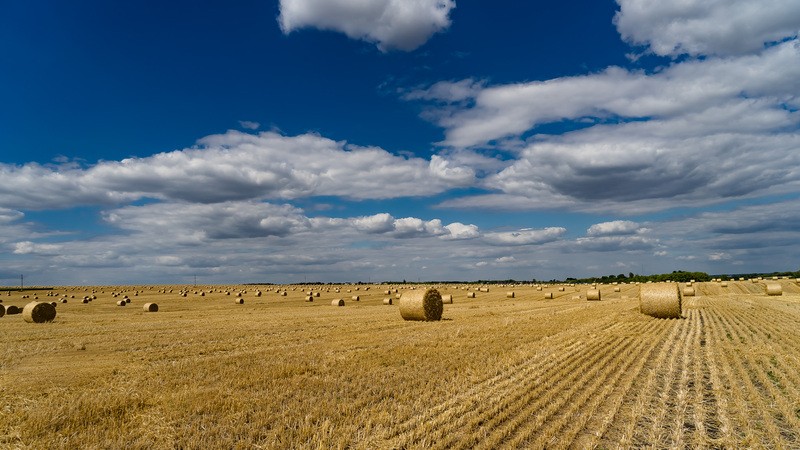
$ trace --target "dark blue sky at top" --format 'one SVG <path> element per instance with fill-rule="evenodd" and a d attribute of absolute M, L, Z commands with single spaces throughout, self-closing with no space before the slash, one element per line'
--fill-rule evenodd
<path fill-rule="evenodd" d="M 497 83 L 531 81 L 595 72 L 612 65 L 633 66 L 624 55 L 632 49 L 622 42 L 611 21 L 617 6 L 613 1 L 525 2 L 505 1 L 459 3 L 451 14 L 452 26 L 413 52 L 379 52 L 374 45 L 332 32 L 306 29 L 283 35 L 277 23 L 278 1 L 201 2 L 173 1 L 168 2 L 40 1 L 6 3 L 0 10 L 0 146 L 3 163 L 49 162 L 60 155 L 91 163 L 190 147 L 198 138 L 238 127 L 238 120 L 259 121 L 262 130 L 274 127 L 291 136 L 309 131 L 354 144 L 379 146 L 393 152 L 410 151 L 425 157 L 443 136 L 442 130 L 420 118 L 421 104 L 402 100 L 398 91 L 429 85 L 437 81 L 471 78 Z"/>

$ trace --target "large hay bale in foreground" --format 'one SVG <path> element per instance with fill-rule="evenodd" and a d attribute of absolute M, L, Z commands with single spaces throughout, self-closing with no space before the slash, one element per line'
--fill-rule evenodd
<path fill-rule="evenodd" d="M 441 320 L 443 309 L 442 297 L 438 290 L 430 288 L 431 289 L 409 291 L 403 293 L 399 301 L 399 308 L 401 315 L 404 320 L 409 320 L 432 321 Z"/>
<path fill-rule="evenodd" d="M 0 304 L 0 317 L 2 317 L 6 314 L 5 313 L 6 310 L 4 305 Z"/>
<path fill-rule="evenodd" d="M 639 299 L 640 305 L 640 312 L 644 314 L 659 318 L 681 318 L 682 308 L 681 302 L 682 298 L 681 293 L 677 284 L 657 283 L 652 284 L 644 284 L 640 285 Z"/>
<path fill-rule="evenodd" d="M 158 310 L 158 305 L 155 303 L 145 303 L 143 306 L 143 311 L 146 312 L 157 312 Z"/>
<path fill-rule="evenodd" d="M 766 294 L 770 296 L 781 296 L 782 294 L 782 287 L 780 284 L 776 283 L 768 283 L 766 286 Z"/>
<path fill-rule="evenodd" d="M 596 289 L 588 289 L 586 295 L 586 299 L 592 301 L 600 301 L 601 299 L 601 295 L 600 290 Z"/>
<path fill-rule="evenodd" d="M 23 318 L 26 322 L 33 323 L 39 323 L 50 322 L 54 320 L 56 316 L 56 309 L 51 303 L 33 301 L 27 304 L 22 311 Z"/>

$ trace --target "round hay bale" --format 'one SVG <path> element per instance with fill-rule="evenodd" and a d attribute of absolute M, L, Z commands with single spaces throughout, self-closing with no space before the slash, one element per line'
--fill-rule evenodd
<path fill-rule="evenodd" d="M 565 289 L 564 287 L 560 287 L 559 286 L 558 291 L 562 292 L 566 290 Z"/>
<path fill-rule="evenodd" d="M 443 309 L 442 297 L 437 289 L 430 289 L 409 291 L 402 294 L 399 303 L 399 308 L 401 315 L 404 320 L 409 320 L 432 321 L 441 320 Z"/>
<path fill-rule="evenodd" d="M 468 292 L 467 294 L 467 298 L 476 298 L 476 293 L 474 292 Z"/>
<path fill-rule="evenodd" d="M 306 297 L 306 301 L 309 302 L 313 302 L 314 300 L 314 296 L 310 295 Z"/>
<path fill-rule="evenodd" d="M 124 300 L 120 300 L 116 302 L 117 306 L 126 306 L 127 304 L 128 303 Z"/>
<path fill-rule="evenodd" d="M 83 300 L 82 298 L 82 303 L 87 304 L 88 304 L 90 300 L 88 298 L 84 298 Z"/>
<path fill-rule="evenodd" d="M 766 294 L 770 296 L 781 296 L 782 294 L 782 287 L 780 284 L 776 283 L 768 283 L 766 286 Z"/>
<path fill-rule="evenodd" d="M 393 303 L 393 299 L 391 298 L 384 298 L 383 300 L 383 304 L 386 305 L 392 305 Z"/>
<path fill-rule="evenodd" d="M 353 296 L 350 298 L 354 301 L 360 301 L 360 297 L 357 295 Z"/>
<path fill-rule="evenodd" d="M 695 288 L 693 287 L 685 287 L 683 290 L 683 296 L 695 296 Z"/>
<path fill-rule="evenodd" d="M 680 290 L 676 284 L 656 283 L 640 285 L 639 299 L 640 305 L 640 312 L 647 315 L 658 318 L 680 318 L 682 311 L 681 306 L 682 298 Z"/>
<path fill-rule="evenodd" d="M 335 299 L 331 301 L 331 305 L 334 306 L 345 306 L 345 304 L 344 299 L 340 299 L 342 298 L 338 299 Z"/>
<path fill-rule="evenodd" d="M 7 315 L 11 315 L 20 314 L 22 310 L 18 307 L 14 305 L 10 305 L 6 307 L 6 313 Z"/>
<path fill-rule="evenodd" d="M 447 295 L 442 295 L 442 303 L 447 304 L 453 304 L 453 298 L 452 294 L 445 294 Z"/>
<path fill-rule="evenodd" d="M 261 297 L 262 293 L 261 291 L 256 291 L 255 296 L 257 297 Z"/>
<path fill-rule="evenodd" d="M 244 299 L 240 297 L 238 297 L 234 299 L 234 303 L 237 304 L 244 304 Z"/>
<path fill-rule="evenodd" d="M 596 289 L 588 289 L 586 295 L 586 299 L 589 301 L 600 301 L 601 299 L 601 295 L 600 290 Z"/>
<path fill-rule="evenodd" d="M 283 291 L 281 294 L 281 296 L 286 296 L 288 295 L 287 291 Z"/>
<path fill-rule="evenodd" d="M 67 298 L 63 298 L 59 301 L 62 303 L 66 303 L 68 302 Z"/>
<path fill-rule="evenodd" d="M 614 287 L 614 292 L 620 292 L 620 288 L 618 287 Z"/>
<path fill-rule="evenodd" d="M 509 298 L 515 298 L 515 292 L 513 291 L 509 291 L 506 293 L 506 297 Z"/>
<path fill-rule="evenodd" d="M 6 310 L 4 305 L 0 304 L 0 317 L 3 317 L 5 314 Z"/>
<path fill-rule="evenodd" d="M 724 281 L 720 283 L 720 286 L 723 287 L 728 287 L 728 283 Z"/>
<path fill-rule="evenodd" d="M 33 301 L 27 304 L 22 310 L 23 318 L 26 322 L 33 323 L 39 323 L 50 322 L 54 320 L 56 316 L 56 309 L 51 303 Z"/>
<path fill-rule="evenodd" d="M 548 292 L 544 293 L 544 298 L 547 299 L 553 299 L 554 297 L 554 293 L 552 292 Z"/>
<path fill-rule="evenodd" d="M 158 310 L 158 305 L 155 303 L 145 303 L 143 306 L 143 311 L 146 312 L 157 312 Z"/>

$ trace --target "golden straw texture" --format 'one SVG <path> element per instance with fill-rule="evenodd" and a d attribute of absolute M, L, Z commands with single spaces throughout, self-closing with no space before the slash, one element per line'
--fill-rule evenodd
<path fill-rule="evenodd" d="M 597 301 L 601 300 L 601 294 L 599 290 L 597 289 L 589 289 L 586 294 L 586 299 L 588 300 L 592 300 Z"/>
<path fill-rule="evenodd" d="M 766 294 L 772 296 L 778 296 L 782 295 L 782 287 L 780 284 L 776 283 L 770 283 L 766 285 Z"/>
<path fill-rule="evenodd" d="M 155 303 L 145 303 L 143 306 L 143 311 L 148 312 L 157 312 L 158 310 L 158 305 Z"/>
<path fill-rule="evenodd" d="M 31 323 L 39 323 L 50 322 L 54 320 L 56 316 L 56 309 L 52 304 L 48 303 L 34 301 L 27 304 L 23 309 L 22 313 L 24 321 Z"/>
<path fill-rule="evenodd" d="M 435 289 L 427 289 L 425 290 L 419 289 L 411 291 L 404 292 L 399 301 L 399 308 L 402 318 L 406 320 L 433 321 L 441 320 L 443 310 L 442 295 Z"/>
<path fill-rule="evenodd" d="M 659 318 L 680 318 L 682 310 L 681 305 L 682 296 L 676 283 L 654 283 L 640 285 L 639 299 L 640 303 L 640 312 L 644 314 Z"/>

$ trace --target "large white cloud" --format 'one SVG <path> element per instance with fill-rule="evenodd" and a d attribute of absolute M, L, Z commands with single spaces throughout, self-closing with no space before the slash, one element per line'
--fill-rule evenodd
<path fill-rule="evenodd" d="M 414 50 L 424 44 L 432 35 L 449 27 L 450 23 L 449 13 L 455 6 L 455 0 L 281 0 L 279 20 L 282 31 L 287 34 L 295 30 L 308 27 L 341 32 L 353 39 L 360 39 L 375 43 L 381 51 L 396 49 L 406 51 Z"/>
<path fill-rule="evenodd" d="M 659 72 L 652 74 L 612 67 L 600 73 L 540 81 L 468 89 L 474 102 L 466 105 L 460 102 L 454 107 L 441 109 L 434 115 L 447 134 L 444 144 L 457 147 L 481 146 L 495 140 L 521 135 L 534 129 L 539 125 L 567 120 L 602 121 L 608 119 L 646 120 L 651 118 L 672 119 L 710 111 L 721 113 L 734 106 L 741 110 L 749 106 L 758 112 L 753 123 L 771 129 L 796 123 L 797 119 L 786 110 L 787 105 L 796 108 L 800 105 L 800 49 L 797 41 L 793 40 L 774 47 L 762 53 L 734 58 L 715 58 L 677 63 Z M 441 101 L 452 101 L 441 82 L 427 90 L 418 92 L 414 98 L 432 99 L 437 95 L 445 95 Z M 727 126 L 735 130 L 741 123 L 751 122 L 741 119 Z M 763 121 L 759 120 L 762 114 L 771 114 Z M 721 121 L 713 125 L 719 127 L 728 123 Z"/>
<path fill-rule="evenodd" d="M 79 205 L 109 205 L 146 198 L 204 203 L 258 199 L 291 199 L 316 195 L 337 196 L 355 199 L 378 199 L 437 194 L 451 188 L 471 185 L 475 176 L 472 169 L 455 165 L 443 158 L 435 155 L 429 160 L 396 156 L 380 148 L 352 146 L 312 134 L 285 136 L 271 132 L 253 134 L 230 131 L 200 139 L 198 147 L 117 161 L 102 161 L 87 168 L 71 164 L 48 166 L 32 163 L 21 166 L 0 164 L 0 206 L 22 209 L 64 208 Z"/>
<path fill-rule="evenodd" d="M 616 26 L 623 39 L 631 44 L 648 46 L 653 53 L 664 56 L 693 55 L 731 55 L 758 52 L 767 44 L 797 35 L 800 30 L 800 3 L 794 0 L 685 0 L 675 1 L 653 0 L 616 0 L 621 7 L 614 19 Z"/>

